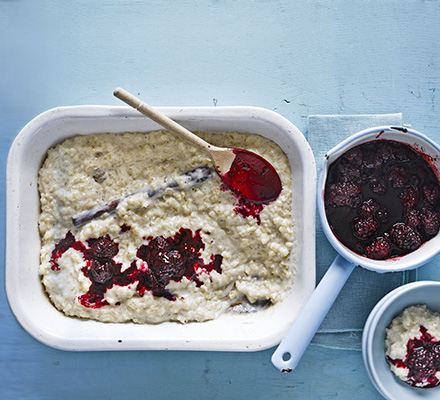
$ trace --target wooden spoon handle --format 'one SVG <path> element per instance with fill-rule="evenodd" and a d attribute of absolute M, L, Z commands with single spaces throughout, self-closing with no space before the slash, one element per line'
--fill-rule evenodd
<path fill-rule="evenodd" d="M 212 150 L 218 150 L 219 148 L 210 144 L 194 134 L 173 120 L 148 105 L 127 91 L 121 88 L 116 88 L 114 92 L 115 96 L 165 128 L 179 135 L 180 137 L 197 146 L 210 154 Z"/>

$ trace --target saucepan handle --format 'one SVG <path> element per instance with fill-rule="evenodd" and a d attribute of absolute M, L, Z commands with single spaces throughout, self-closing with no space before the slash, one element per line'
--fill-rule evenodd
<path fill-rule="evenodd" d="M 340 255 L 338 255 L 318 285 L 307 303 L 272 356 L 272 362 L 275 367 L 282 372 L 291 372 L 298 364 L 302 356 L 344 285 L 354 268 L 354 264 L 348 261 Z"/>

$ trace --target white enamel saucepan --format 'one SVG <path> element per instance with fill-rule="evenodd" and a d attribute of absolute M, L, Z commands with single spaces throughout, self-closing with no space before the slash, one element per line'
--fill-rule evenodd
<path fill-rule="evenodd" d="M 296 367 L 306 349 L 351 273 L 355 266 L 360 266 L 379 273 L 394 272 L 413 269 L 422 265 L 440 252 L 440 233 L 409 254 L 384 260 L 373 260 L 355 253 L 341 243 L 333 233 L 327 221 L 324 200 L 324 192 L 329 166 L 344 153 L 351 148 L 366 142 L 383 139 L 396 141 L 409 145 L 428 161 L 439 179 L 440 169 L 440 146 L 424 135 L 412 129 L 400 127 L 381 126 L 362 131 L 350 137 L 335 147 L 326 154 L 318 182 L 317 199 L 317 205 L 323 230 L 327 238 L 335 249 L 339 253 L 313 293 L 309 300 L 272 356 L 272 362 L 275 367 L 282 372 L 290 372 Z"/>

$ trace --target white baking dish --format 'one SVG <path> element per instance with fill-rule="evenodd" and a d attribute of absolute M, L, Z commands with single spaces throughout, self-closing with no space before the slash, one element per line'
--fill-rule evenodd
<path fill-rule="evenodd" d="M 263 311 L 247 314 L 226 314 L 217 320 L 190 324 L 166 323 L 155 325 L 119 324 L 105 323 L 68 317 L 55 309 L 46 296 L 38 275 L 39 259 L 39 236 L 37 222 L 39 211 L 39 199 L 37 187 L 37 174 L 47 149 L 68 137 L 93 133 L 108 132 L 148 131 L 160 129 L 157 124 L 128 107 L 88 106 L 55 108 L 39 115 L 24 127 L 11 146 L 7 164 L 7 206 L 6 287 L 9 304 L 19 323 L 34 337 L 47 345 L 60 349 L 77 351 L 90 350 L 189 350 L 254 351 L 277 345 L 313 291 L 315 283 L 315 205 L 316 173 L 313 154 L 302 133 L 290 122 L 276 113 L 265 109 L 247 107 L 157 108 L 191 130 L 204 130 L 217 132 L 234 131 L 257 133 L 274 140 L 283 148 L 290 160 L 293 176 L 293 210 L 296 228 L 297 271 L 294 286 L 285 301 Z"/>

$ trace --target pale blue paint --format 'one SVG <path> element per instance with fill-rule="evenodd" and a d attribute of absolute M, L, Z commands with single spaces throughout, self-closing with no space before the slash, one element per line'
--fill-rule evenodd
<path fill-rule="evenodd" d="M 44 110 L 61 105 L 92 104 L 121 104 L 111 96 L 115 86 L 123 86 L 153 105 L 255 105 L 275 110 L 293 122 L 307 135 L 307 117 L 311 114 L 361 114 L 402 112 L 407 123 L 440 142 L 438 89 L 440 85 L 440 0 L 337 0 L 333 1 L 263 0 L 166 1 L 162 0 L 62 1 L 0 0 L 0 132 L 1 170 L 3 177 L 8 149 L 13 139 L 25 123 Z M 273 350 L 247 354 L 178 352 L 71 353 L 54 350 L 38 343 L 20 328 L 11 313 L 3 289 L 0 296 L 0 399 L 278 399 L 374 399 L 380 397 L 368 381 L 359 352 L 339 351 L 310 346 L 294 374 L 282 375 L 269 362 Z M 429 265 L 418 270 L 420 279 L 440 279 L 440 272 Z M 0 259 L 4 259 L 5 233 L 0 231 Z M 1 193 L 0 206 L 4 210 L 4 180 L 0 184 Z M 4 270 L 2 266 L 0 278 L 4 283 Z M 4 226 L 4 211 L 0 220 Z"/>

